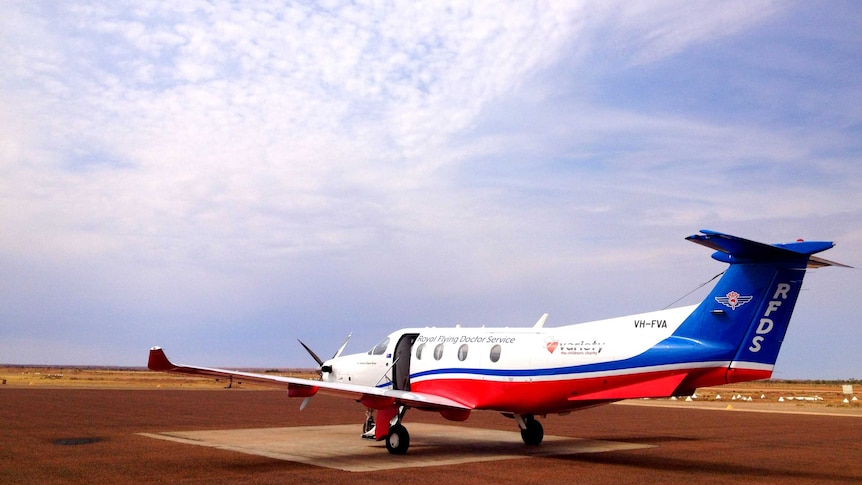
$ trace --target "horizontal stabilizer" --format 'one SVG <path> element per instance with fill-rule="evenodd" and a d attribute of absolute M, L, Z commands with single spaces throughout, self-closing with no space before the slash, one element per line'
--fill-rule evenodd
<path fill-rule="evenodd" d="M 718 251 L 712 255 L 714 259 L 728 263 L 770 262 L 805 263 L 807 268 L 817 268 L 827 266 L 833 266 L 848 267 L 845 265 L 820 258 L 811 255 L 833 248 L 835 243 L 828 241 L 800 241 L 770 245 L 726 234 L 708 230 L 701 230 L 701 234 L 697 234 L 687 237 L 686 239 Z"/>
<path fill-rule="evenodd" d="M 840 263 L 828 260 L 814 256 L 810 256 L 807 268 L 813 269 L 830 266 L 840 267 L 847 268 L 854 268 L 851 266 Z"/>

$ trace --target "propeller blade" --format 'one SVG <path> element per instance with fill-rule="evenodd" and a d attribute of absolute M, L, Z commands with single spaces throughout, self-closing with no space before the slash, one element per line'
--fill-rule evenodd
<path fill-rule="evenodd" d="M 347 338 L 339 349 L 338 349 L 333 358 L 337 358 L 341 355 L 350 339 L 352 335 L 352 333 L 350 333 Z"/>
<path fill-rule="evenodd" d="M 317 363 L 320 366 L 324 365 L 323 364 L 323 360 L 313 351 L 305 344 L 300 340 L 298 338 L 298 341 L 302 346 L 311 356 Z"/>

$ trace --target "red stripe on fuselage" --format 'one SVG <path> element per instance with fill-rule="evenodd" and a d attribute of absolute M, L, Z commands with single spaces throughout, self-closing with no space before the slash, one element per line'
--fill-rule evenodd
<path fill-rule="evenodd" d="M 755 380 L 769 379 L 772 374 L 772 370 L 737 368 L 732 368 L 727 370 L 727 383 L 733 383 L 750 381 Z"/>
<path fill-rule="evenodd" d="M 725 384 L 729 377 L 727 367 L 708 368 L 678 369 L 614 376 L 543 381 L 502 381 L 461 378 L 420 380 L 411 383 L 411 391 L 441 395 L 477 409 L 493 410 L 523 414 L 543 414 L 564 412 L 603 402 L 611 402 L 623 399 L 650 397 L 670 397 L 677 391 L 682 393 L 693 392 L 695 388 Z M 761 378 L 756 371 L 733 369 L 734 377 L 746 380 Z M 685 374 L 685 378 L 677 378 L 681 374 Z"/>

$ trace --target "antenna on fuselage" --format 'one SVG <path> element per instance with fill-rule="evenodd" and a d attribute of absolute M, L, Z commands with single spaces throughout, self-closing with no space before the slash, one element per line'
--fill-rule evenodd
<path fill-rule="evenodd" d="M 665 310 L 669 308 L 696 291 L 706 285 L 723 275 L 725 272 L 724 270 L 705 282 L 700 284 L 700 285 L 685 294 L 673 302 L 663 308 L 662 310 Z"/>
<path fill-rule="evenodd" d="M 543 328 L 543 327 L 547 320 L 549 315 L 548 313 L 544 313 L 539 319 L 533 326 L 532 328 L 536 329 Z"/>

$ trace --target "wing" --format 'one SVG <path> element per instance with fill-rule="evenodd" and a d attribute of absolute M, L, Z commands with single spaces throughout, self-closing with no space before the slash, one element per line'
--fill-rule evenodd
<path fill-rule="evenodd" d="M 424 410 L 438 411 L 445 415 L 459 416 L 464 415 L 464 420 L 473 408 L 439 395 L 364 386 L 261 374 L 193 366 L 179 365 L 172 363 L 160 347 L 154 347 L 150 349 L 148 368 L 154 371 L 168 372 L 215 377 L 239 378 L 244 382 L 252 382 L 271 387 L 287 389 L 289 397 L 310 397 L 318 393 L 350 398 L 358 401 L 367 407 L 375 409 L 382 409 L 396 404 Z"/>

